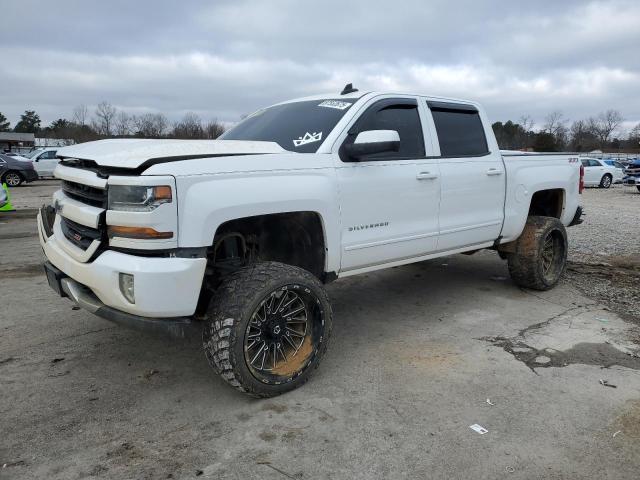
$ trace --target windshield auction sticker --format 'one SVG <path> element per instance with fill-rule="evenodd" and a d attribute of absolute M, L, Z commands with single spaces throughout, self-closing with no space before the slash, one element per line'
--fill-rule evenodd
<path fill-rule="evenodd" d="M 350 107 L 352 103 L 336 100 L 326 100 L 317 105 L 320 107 L 332 108 L 340 110 L 344 110 Z"/>

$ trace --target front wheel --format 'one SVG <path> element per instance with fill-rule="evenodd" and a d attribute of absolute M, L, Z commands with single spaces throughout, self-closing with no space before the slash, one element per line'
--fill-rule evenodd
<path fill-rule="evenodd" d="M 508 253 L 507 258 L 510 276 L 516 284 L 522 287 L 538 290 L 549 290 L 556 285 L 564 272 L 566 267 L 568 244 L 565 226 L 555 217 L 530 216 L 521 235 L 517 240 L 514 253 Z"/>
<path fill-rule="evenodd" d="M 16 187 L 21 185 L 23 181 L 23 179 L 21 175 L 17 172 L 13 171 L 10 171 L 5 174 L 3 179 L 3 183 L 5 183 L 10 187 Z"/>
<path fill-rule="evenodd" d="M 612 176 L 609 174 L 605 174 L 601 179 L 599 186 L 601 188 L 606 188 L 604 189 L 610 188 L 610 187 L 612 183 Z"/>
<path fill-rule="evenodd" d="M 315 276 L 300 268 L 275 262 L 264 262 L 240 269 L 229 276 L 217 290 L 211 306 L 203 334 L 204 351 L 211 365 L 232 387 L 255 397 L 271 397 L 293 389 L 305 383 L 318 365 L 327 348 L 332 326 L 332 310 L 324 288 Z"/>

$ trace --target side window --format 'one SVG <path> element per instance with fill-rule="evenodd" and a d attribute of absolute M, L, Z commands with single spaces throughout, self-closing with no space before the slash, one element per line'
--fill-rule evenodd
<path fill-rule="evenodd" d="M 396 159 L 413 159 L 425 157 L 425 149 L 421 123 L 419 115 L 417 101 L 410 99 L 386 99 L 375 103 L 365 112 L 351 129 L 344 144 L 352 143 L 360 132 L 371 130 L 394 130 L 398 132 L 400 139 L 400 147 L 398 152 L 384 152 L 363 157 L 360 161 L 366 161 Z M 345 159 L 341 152 L 341 158 Z"/>
<path fill-rule="evenodd" d="M 583 167 L 588 167 L 590 166 L 589 161 L 590 160 L 584 159 L 580 162 L 582 162 Z"/>
<path fill-rule="evenodd" d="M 599 161 L 591 159 L 589 162 L 591 167 L 600 167 L 601 165 Z"/>
<path fill-rule="evenodd" d="M 429 102 L 435 125 L 440 146 L 441 156 L 446 157 L 482 156 L 488 154 L 488 147 L 484 130 L 479 114 L 476 108 L 472 106 L 449 104 L 443 104 L 435 102 Z"/>

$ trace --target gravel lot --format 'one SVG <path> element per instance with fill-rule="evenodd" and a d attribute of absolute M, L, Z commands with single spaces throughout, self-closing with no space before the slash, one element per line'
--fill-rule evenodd
<path fill-rule="evenodd" d="M 331 348 L 312 380 L 301 389 L 265 402 L 248 398 L 227 387 L 208 367 L 197 339 L 182 342 L 126 330 L 72 307 L 68 300 L 55 297 L 40 270 L 41 255 L 31 211 L 49 198 L 57 183 L 39 182 L 13 191 L 15 205 L 27 212 L 0 216 L 0 277 L 3 281 L 0 320 L 0 478 L 75 478 L 350 479 L 392 478 L 637 479 L 640 466 L 640 331 L 635 303 L 627 305 L 615 300 L 630 297 L 640 281 L 632 260 L 638 255 L 636 217 L 640 194 L 618 187 L 606 191 L 589 188 L 582 197 L 588 215 L 584 224 L 570 229 L 571 262 L 566 281 L 547 293 L 517 289 L 509 280 L 506 266 L 494 252 L 455 256 L 340 280 L 327 286 L 334 308 L 334 331 Z M 483 436 L 468 428 L 477 422 L 489 431 Z"/>
<path fill-rule="evenodd" d="M 586 189 L 583 198 L 586 214 L 584 223 L 577 227 L 569 229 L 570 263 L 567 275 L 568 280 L 590 297 L 602 302 L 627 318 L 640 322 L 640 194 L 636 189 L 617 185 L 607 190 L 595 188 Z"/>

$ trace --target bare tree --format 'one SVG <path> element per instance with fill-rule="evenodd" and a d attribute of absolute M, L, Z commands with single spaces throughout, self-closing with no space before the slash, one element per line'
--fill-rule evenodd
<path fill-rule="evenodd" d="M 598 147 L 598 139 L 589 120 L 578 120 L 573 122 L 569 132 L 569 143 L 571 151 L 591 151 Z"/>
<path fill-rule="evenodd" d="M 519 123 L 526 132 L 533 130 L 534 122 L 530 115 L 526 114 L 526 115 L 521 116 L 519 120 Z"/>
<path fill-rule="evenodd" d="M 205 137 L 208 139 L 215 139 L 222 135 L 225 131 L 225 126 L 216 119 L 210 121 L 205 125 L 204 129 L 205 133 Z"/>
<path fill-rule="evenodd" d="M 613 134 L 617 132 L 621 125 L 624 119 L 620 112 L 616 110 L 608 110 L 605 112 L 600 113 L 597 117 L 588 119 L 589 128 L 598 139 L 600 147 L 603 147 L 610 141 Z"/>
<path fill-rule="evenodd" d="M 563 149 L 567 142 L 568 130 L 566 126 L 567 120 L 563 118 L 563 113 L 560 111 L 552 111 L 545 119 L 545 123 L 542 130 L 543 132 L 548 133 L 553 136 L 557 149 Z"/>
<path fill-rule="evenodd" d="M 120 111 L 117 115 L 114 121 L 114 129 L 116 136 L 124 137 L 130 134 L 131 128 L 131 118 L 125 111 Z"/>
<path fill-rule="evenodd" d="M 134 126 L 136 136 L 147 138 L 159 138 L 165 135 L 168 125 L 167 119 L 163 114 L 157 113 L 156 114 L 148 113 L 141 115 L 132 117 L 132 123 Z"/>
<path fill-rule="evenodd" d="M 112 134 L 113 121 L 115 117 L 117 112 L 116 108 L 107 102 L 103 101 L 97 107 L 95 113 L 97 119 L 96 123 L 99 133 L 108 137 Z"/>
<path fill-rule="evenodd" d="M 202 121 L 198 115 L 192 112 L 187 112 L 180 121 L 174 124 L 173 129 L 172 136 L 181 139 L 198 139 L 205 138 L 205 131 L 202 125 Z"/>
<path fill-rule="evenodd" d="M 75 123 L 82 127 L 86 126 L 86 122 L 88 115 L 88 109 L 86 105 L 81 104 L 74 108 L 73 113 L 73 119 Z"/>

